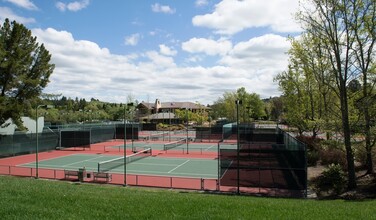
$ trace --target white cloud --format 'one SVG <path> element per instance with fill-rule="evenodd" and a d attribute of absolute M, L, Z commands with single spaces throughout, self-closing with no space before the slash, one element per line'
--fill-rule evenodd
<path fill-rule="evenodd" d="M 253 69 L 257 70 L 268 69 L 277 69 L 282 70 L 287 67 L 287 56 L 286 51 L 290 48 L 290 44 L 285 37 L 282 37 L 278 35 L 271 34 L 267 34 L 260 37 L 253 38 L 245 42 L 241 42 L 235 45 L 233 49 L 229 52 L 227 56 L 222 57 L 220 63 L 227 66 L 234 66 L 245 69 Z"/>
<path fill-rule="evenodd" d="M 125 45 L 136 46 L 138 43 L 141 37 L 141 35 L 137 33 L 135 34 L 133 34 L 129 36 L 125 37 L 124 42 Z"/>
<path fill-rule="evenodd" d="M 71 33 L 64 31 L 60 31 L 50 28 L 45 30 L 39 29 L 32 29 L 33 35 L 37 36 L 38 41 L 44 43 L 47 49 L 52 55 L 52 61 L 56 66 L 54 72 L 50 78 L 50 83 L 45 91 L 53 93 L 61 93 L 66 96 L 74 98 L 79 97 L 90 99 L 92 97 L 98 97 L 99 99 L 120 102 L 126 100 L 126 96 L 128 92 L 136 91 L 137 88 L 128 87 L 128 84 L 136 83 L 141 84 L 146 80 L 145 75 L 140 75 L 137 67 L 131 62 L 138 57 L 134 55 L 127 56 L 123 56 L 111 54 L 107 48 L 102 48 L 94 42 L 83 40 L 75 40 Z"/>
<path fill-rule="evenodd" d="M 195 63 L 199 62 L 203 60 L 203 57 L 198 55 L 194 55 L 196 56 L 191 56 L 186 59 L 185 61 L 189 63 Z"/>
<path fill-rule="evenodd" d="M 19 23 L 26 24 L 30 23 L 34 23 L 35 21 L 35 19 L 33 18 L 27 18 L 16 15 L 10 8 L 4 7 L 0 7 L 0 20 L 2 24 L 5 20 L 7 18 L 11 21 L 15 20 L 16 21 Z"/>
<path fill-rule="evenodd" d="M 196 0 L 195 3 L 196 7 L 202 7 L 208 5 L 208 0 Z"/>
<path fill-rule="evenodd" d="M 230 41 L 226 40 L 221 40 L 217 41 L 209 39 L 201 38 L 193 38 L 188 41 L 182 43 L 182 49 L 185 51 L 192 53 L 205 53 L 205 54 L 214 56 L 215 55 L 223 55 L 227 53 L 232 47 L 232 43 Z"/>
<path fill-rule="evenodd" d="M 61 2 L 57 2 L 55 5 L 57 9 L 58 7 L 58 10 L 63 11 L 67 10 L 66 9 L 66 4 Z"/>
<path fill-rule="evenodd" d="M 175 56 L 177 53 L 177 51 L 170 48 L 163 44 L 159 45 L 161 55 L 162 54 L 168 56 Z"/>
<path fill-rule="evenodd" d="M 176 11 L 177 10 L 169 7 L 171 6 L 165 5 L 161 5 L 158 3 L 154 3 L 156 4 L 151 5 L 152 11 L 155 12 L 159 13 L 174 14 Z"/>
<path fill-rule="evenodd" d="M 58 2 L 54 5 L 61 11 L 66 11 L 64 10 L 75 11 L 73 12 L 81 10 L 85 8 L 90 4 L 90 0 L 80 0 L 82 1 L 77 1 L 71 2 L 67 4 L 62 2 Z"/>
<path fill-rule="evenodd" d="M 278 86 L 273 83 L 273 77 L 286 68 L 287 62 L 286 52 L 289 46 L 286 38 L 276 35 L 266 35 L 238 43 L 231 47 L 226 47 L 226 52 L 211 52 L 221 57 L 214 66 L 203 67 L 193 62 L 201 62 L 201 54 L 190 54 L 184 66 L 177 64 L 171 54 L 173 49 L 161 44 L 158 51 L 148 51 L 144 53 L 135 53 L 127 55 L 115 55 L 108 50 L 91 41 L 74 39 L 73 35 L 66 31 L 60 31 L 50 28 L 45 30 L 39 29 L 33 29 L 32 31 L 39 41 L 45 45 L 52 55 L 52 61 L 56 66 L 54 72 L 50 78 L 50 82 L 44 92 L 49 93 L 61 93 L 65 96 L 73 98 L 78 97 L 87 99 L 94 98 L 111 102 L 126 102 L 128 94 L 134 94 L 137 101 L 148 101 L 153 102 L 156 97 L 164 101 L 198 101 L 204 104 L 210 104 L 223 95 L 224 91 L 234 91 L 238 88 L 244 87 L 250 92 L 256 92 L 262 97 L 267 97 L 275 95 L 279 95 Z M 211 42 L 217 47 L 226 40 L 218 41 L 204 39 L 198 42 Z M 210 49 L 206 48 L 203 53 L 209 53 Z"/>
<path fill-rule="evenodd" d="M 38 10 L 38 8 L 34 3 L 29 0 L 4 0 L 6 1 L 16 5 L 23 8 L 30 10 Z"/>
<path fill-rule="evenodd" d="M 54 63 L 56 67 L 50 78 L 50 83 L 44 92 L 49 93 L 62 93 L 64 96 L 73 98 L 80 97 L 87 99 L 94 97 L 104 101 L 117 102 L 126 102 L 128 94 L 137 94 L 137 100 L 143 101 L 148 94 L 154 98 L 162 98 L 163 100 L 184 101 L 190 100 L 189 95 L 173 94 L 174 88 L 180 88 L 180 77 L 186 77 L 180 73 L 172 57 L 163 55 L 156 51 L 149 51 L 143 54 L 117 55 L 113 54 L 106 48 L 102 48 L 94 42 L 83 40 L 75 40 L 71 33 L 64 31 L 60 31 L 50 28 L 45 30 L 39 29 L 32 29 L 33 35 L 37 36 L 38 41 L 45 44 L 46 47 L 52 55 L 51 63 Z"/>
<path fill-rule="evenodd" d="M 155 51 L 150 51 L 145 54 L 145 56 L 154 64 L 154 68 L 157 69 L 162 69 L 171 68 L 176 66 L 172 57 L 162 55 Z"/>
<path fill-rule="evenodd" d="M 299 6 L 299 0 L 268 0 L 268 2 L 256 0 L 239 1 L 237 0 L 223 0 L 215 6 L 215 10 L 211 14 L 200 15 L 193 17 L 192 22 L 194 26 L 206 27 L 212 29 L 214 29 L 215 33 L 227 35 L 232 35 L 242 31 L 242 30 L 254 27 L 268 27 L 277 32 L 296 32 L 301 30 L 298 25 L 294 20 L 294 14 L 297 10 Z"/>

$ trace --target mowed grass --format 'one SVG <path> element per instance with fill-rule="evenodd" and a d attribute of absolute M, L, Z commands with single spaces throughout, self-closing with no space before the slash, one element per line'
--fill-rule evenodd
<path fill-rule="evenodd" d="M 357 201 L 329 200 L 323 201 L 302 199 L 263 198 L 248 196 L 220 195 L 195 192 L 186 192 L 171 190 L 86 184 L 77 184 L 59 181 L 40 180 L 5 176 L 0 176 L 0 219 L 7 219 L 376 219 L 376 200 Z"/>

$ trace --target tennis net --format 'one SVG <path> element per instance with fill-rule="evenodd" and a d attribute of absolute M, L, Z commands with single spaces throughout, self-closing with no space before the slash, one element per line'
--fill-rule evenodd
<path fill-rule="evenodd" d="M 176 147 L 181 145 L 185 144 L 187 140 L 186 139 L 183 139 L 176 141 L 165 144 L 164 145 L 163 149 L 165 150 L 165 151 Z"/>
<path fill-rule="evenodd" d="M 124 165 L 124 163 L 128 164 L 129 163 L 148 157 L 152 155 L 152 149 L 150 148 L 143 150 L 133 154 L 126 157 L 126 158 L 124 162 L 124 157 L 117 158 L 105 161 L 99 162 L 98 165 L 98 172 L 106 172 L 117 167 Z"/>

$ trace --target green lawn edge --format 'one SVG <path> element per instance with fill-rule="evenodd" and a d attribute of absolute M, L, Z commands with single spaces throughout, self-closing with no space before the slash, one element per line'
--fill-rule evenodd
<path fill-rule="evenodd" d="M 193 191 L 193 192 L 174 190 L 92 184 L 82 184 L 63 181 L 57 181 L 7 176 L 0 176 L 0 213 L 1 219 L 376 219 L 376 200 L 351 201 L 337 200 L 292 199 L 280 198 L 266 198 L 250 196 L 244 196 L 213 194 Z"/>

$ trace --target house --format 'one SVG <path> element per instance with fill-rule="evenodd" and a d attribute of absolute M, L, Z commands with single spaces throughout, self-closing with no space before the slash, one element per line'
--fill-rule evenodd
<path fill-rule="evenodd" d="M 138 109 L 137 113 L 137 117 L 139 121 L 155 123 L 159 123 L 176 124 L 181 123 L 181 119 L 177 118 L 175 114 L 176 110 L 186 110 L 195 113 L 199 112 L 206 111 L 206 112 L 210 110 L 210 108 L 196 103 L 190 102 L 162 102 L 158 99 L 156 99 L 155 103 L 151 103 L 141 102 L 136 108 Z"/>

